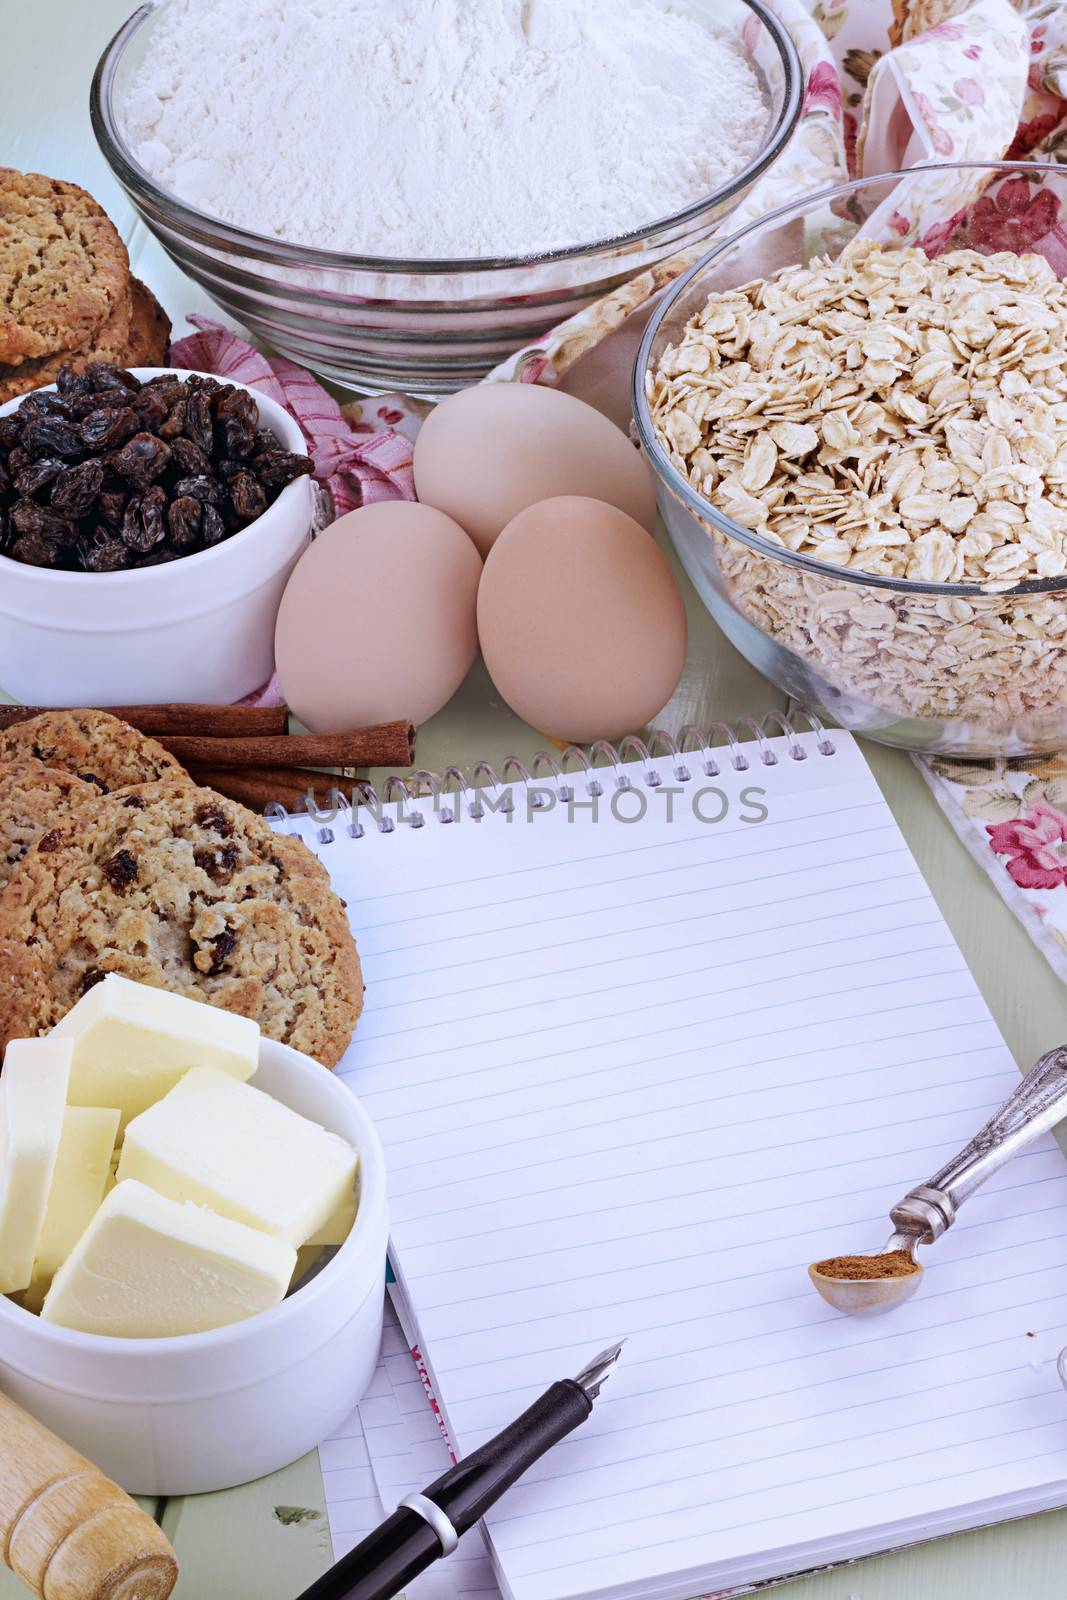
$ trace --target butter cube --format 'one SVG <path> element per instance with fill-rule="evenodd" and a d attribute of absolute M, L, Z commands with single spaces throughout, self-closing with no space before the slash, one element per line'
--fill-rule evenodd
<path fill-rule="evenodd" d="M 118 1171 L 119 1182 L 134 1178 L 173 1199 L 206 1205 L 218 1213 L 299 1247 L 316 1234 L 354 1195 L 357 1154 L 346 1141 L 297 1113 L 265 1093 L 208 1066 L 190 1070 L 167 1096 L 128 1124 Z"/>
<path fill-rule="evenodd" d="M 341 1203 L 321 1227 L 305 1241 L 306 1245 L 318 1249 L 330 1247 L 337 1247 L 344 1243 L 354 1224 L 357 1210 L 357 1197 L 354 1184 L 345 1195 Z"/>
<path fill-rule="evenodd" d="M 69 1041 L 29 1039 L 10 1042 L 7 1048 L 0 1085 L 0 1294 L 25 1290 L 30 1283 L 60 1143 L 71 1068 L 72 1047 Z"/>
<path fill-rule="evenodd" d="M 50 1037 L 69 1038 L 75 1043 L 70 1092 L 71 1105 L 120 1108 L 122 1125 L 166 1095 L 189 1068 L 206 1064 L 245 1082 L 258 1066 L 259 1029 L 255 1021 L 112 973 L 93 986 L 54 1028 Z"/>
<path fill-rule="evenodd" d="M 68 1107 L 64 1113 L 58 1153 L 31 1280 L 22 1302 L 27 1309 L 38 1313 L 56 1271 L 69 1255 L 101 1203 L 111 1171 L 111 1160 L 118 1132 L 119 1118 L 118 1109 Z"/>
<path fill-rule="evenodd" d="M 175 1202 L 134 1181 L 124 1181 L 111 1191 L 53 1281 L 42 1308 L 42 1319 L 79 1331 L 117 1337 L 150 1338 L 189 1334 L 229 1325 L 270 1308 L 284 1298 L 297 1261 L 294 1247 L 197 1206 Z"/>

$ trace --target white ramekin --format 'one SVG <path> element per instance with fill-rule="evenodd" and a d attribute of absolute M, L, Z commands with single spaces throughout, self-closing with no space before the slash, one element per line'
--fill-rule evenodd
<path fill-rule="evenodd" d="M 96 706 L 187 701 L 221 704 L 238 700 L 269 680 L 273 669 L 273 639 L 278 608 L 288 576 L 310 538 L 313 504 L 310 480 L 304 476 L 289 484 L 259 519 L 210 550 L 160 565 L 107 574 L 61 572 L 29 566 L 0 555 L 0 688 L 20 703 L 54 706 Z M 300 425 L 280 406 L 255 389 L 247 389 L 258 405 L 260 426 L 271 430 L 287 452 L 308 453 Z M 145 380 L 173 368 L 133 368 L 134 375 Z M 15 410 L 26 395 L 0 407 L 0 416 Z"/>
<path fill-rule="evenodd" d="M 285 1466 L 316 1446 L 348 1416 L 365 1392 L 378 1358 L 383 1318 L 387 1222 L 385 1166 L 380 1141 L 366 1112 L 344 1084 L 319 1064 L 288 1047 L 264 1039 L 253 1084 L 352 1142 L 360 1156 L 360 1200 L 355 1227 L 332 1261 L 276 1308 L 230 1327 L 188 1336 L 155 1340 L 110 1338 L 79 1333 L 47 1323 L 0 1296 L 0 1385 L 6 1393 L 99 1466 L 129 1492 L 152 1496 L 189 1494 L 231 1487 Z"/>

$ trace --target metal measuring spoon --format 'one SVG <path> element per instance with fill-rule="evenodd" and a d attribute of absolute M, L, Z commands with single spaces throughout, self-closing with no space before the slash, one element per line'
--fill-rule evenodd
<path fill-rule="evenodd" d="M 808 1267 L 809 1275 L 820 1296 L 836 1309 L 853 1314 L 876 1314 L 891 1310 L 908 1300 L 917 1290 L 924 1271 L 916 1260 L 917 1245 L 934 1243 L 954 1222 L 959 1206 L 1005 1163 L 1067 1116 L 1067 1045 L 1044 1054 L 1001 1107 L 973 1139 L 928 1182 L 913 1189 L 889 1212 L 895 1230 L 882 1249 L 850 1258 L 829 1258 Z M 866 1256 L 885 1267 L 900 1266 L 900 1275 L 838 1277 L 822 1270 L 835 1260 L 861 1261 Z M 890 1263 L 885 1258 L 898 1252 L 910 1259 L 910 1270 L 906 1262 Z"/>

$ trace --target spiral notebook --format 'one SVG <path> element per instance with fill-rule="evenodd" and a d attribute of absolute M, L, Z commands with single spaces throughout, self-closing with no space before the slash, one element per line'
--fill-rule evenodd
<path fill-rule="evenodd" d="M 458 775 L 402 808 L 369 802 L 330 819 L 278 819 L 320 855 L 348 907 L 368 978 L 366 1009 L 340 1070 L 377 1120 L 390 1171 L 393 1260 L 406 1323 L 459 1454 L 486 1440 L 548 1385 L 624 1335 L 625 1355 L 589 1422 L 548 1456 L 488 1517 L 487 1540 L 502 1591 L 513 1600 L 667 1600 L 746 1584 L 1067 1502 L 1067 1399 L 1057 1381 L 1054 1355 L 1067 1339 L 1067 1167 L 1051 1138 L 1017 1159 L 972 1200 L 931 1256 L 920 1293 L 887 1320 L 838 1317 L 809 1288 L 806 1262 L 883 1243 L 890 1204 L 960 1147 L 1017 1082 L 1017 1070 L 858 748 L 847 734 L 815 732 L 715 745 L 661 739 L 567 762 L 480 772 L 477 790 Z"/>

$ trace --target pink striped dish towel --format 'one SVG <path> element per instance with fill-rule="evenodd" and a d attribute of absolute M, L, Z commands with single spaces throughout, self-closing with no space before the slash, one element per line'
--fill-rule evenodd
<path fill-rule="evenodd" d="M 391 427 L 375 428 L 369 423 L 350 424 L 336 401 L 306 370 L 283 358 L 261 354 L 226 328 L 200 315 L 189 318 L 198 331 L 171 346 L 171 362 L 177 367 L 211 373 L 258 389 L 287 409 L 302 428 L 315 466 L 314 479 L 330 492 L 336 517 L 364 505 L 386 500 L 415 500 L 411 442 Z"/>

